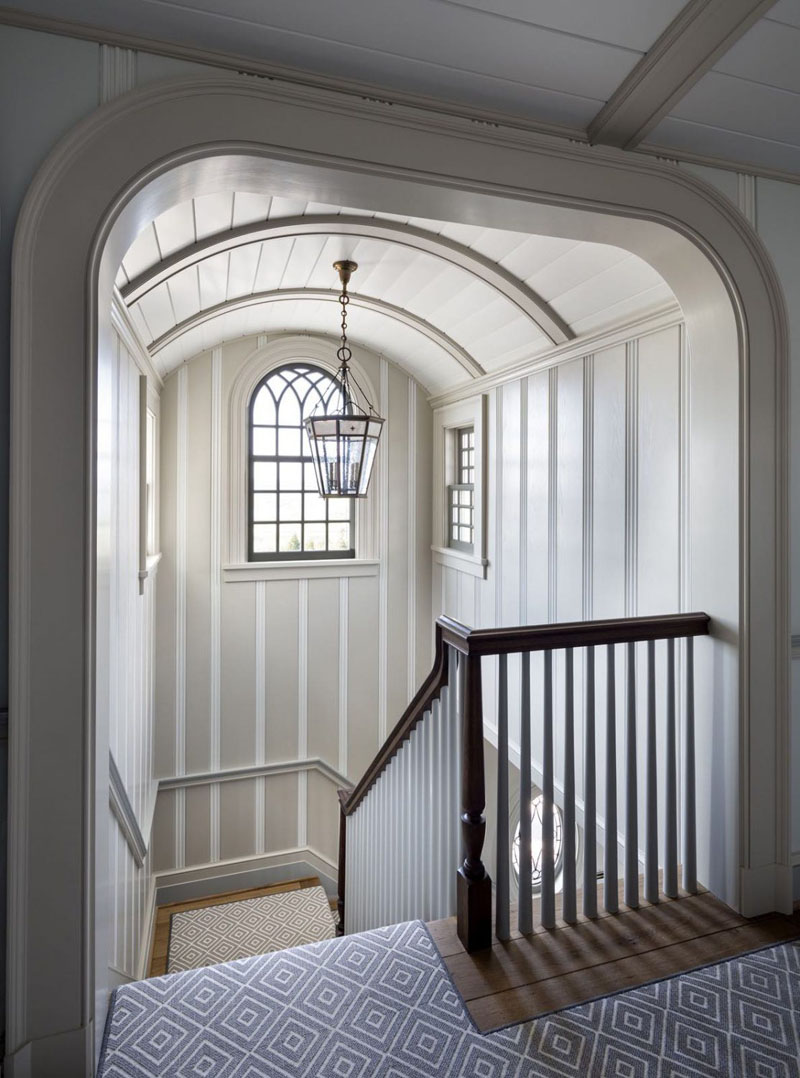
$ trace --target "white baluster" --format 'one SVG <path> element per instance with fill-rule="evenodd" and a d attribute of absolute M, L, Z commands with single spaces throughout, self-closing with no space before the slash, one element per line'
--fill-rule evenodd
<path fill-rule="evenodd" d="M 496 934 L 498 939 L 505 940 L 510 938 L 509 885 L 509 829 L 508 806 L 508 694 L 507 655 L 499 655 L 498 672 L 498 736 L 497 755 L 498 759 L 497 788 L 497 845 L 496 888 Z"/>
<path fill-rule="evenodd" d="M 664 893 L 671 898 L 678 898 L 677 843 L 677 785 L 676 762 L 676 717 L 675 694 L 675 640 L 670 638 L 667 642 L 666 770 L 666 809 L 665 830 Z"/>
<path fill-rule="evenodd" d="M 521 933 L 529 933 L 533 932 L 532 913 L 531 819 L 530 807 L 531 803 L 531 728 L 530 653 L 526 652 L 521 655 L 520 796 L 519 801 L 520 809 L 519 883 L 518 906 L 518 926 Z"/>
<path fill-rule="evenodd" d="M 604 873 L 604 907 L 608 913 L 618 913 L 618 869 L 617 846 L 617 774 L 616 751 L 616 702 L 615 679 L 615 646 L 609 643 L 607 651 L 606 714 L 606 775 L 605 808 Z"/>
<path fill-rule="evenodd" d="M 597 917 L 596 814 L 596 771 L 595 748 L 595 650 L 591 645 L 586 651 L 585 722 L 584 755 L 584 858 L 583 911 L 585 916 L 592 918 Z"/>
<path fill-rule="evenodd" d="M 648 902 L 655 903 L 659 901 L 658 869 L 658 816 L 656 718 L 655 655 L 655 641 L 651 640 L 647 644 L 647 699 L 646 788 L 646 833 L 644 895 Z"/>
<path fill-rule="evenodd" d="M 565 655 L 565 713 L 564 746 L 565 751 L 563 829 L 562 917 L 566 923 L 575 923 L 577 919 L 576 876 L 575 782 L 574 707 L 574 653 L 572 648 L 567 648 Z"/>
<path fill-rule="evenodd" d="M 553 748 L 553 657 L 550 649 L 543 652 L 544 663 L 543 696 L 544 701 L 542 766 L 543 772 L 542 848 L 541 861 L 541 925 L 546 928 L 555 928 L 554 830 L 553 821 L 554 769 Z"/>
<path fill-rule="evenodd" d="M 627 647 L 626 754 L 626 819 L 625 842 L 625 871 L 624 890 L 625 902 L 631 909 L 639 906 L 638 820 L 637 754 L 636 721 L 636 657 L 635 644 L 629 641 Z"/>
<path fill-rule="evenodd" d="M 686 691 L 685 714 L 684 755 L 683 871 L 683 886 L 686 891 L 693 894 L 697 892 L 696 845 L 696 797 L 695 774 L 695 723 L 694 700 L 694 659 L 693 638 L 686 639 Z"/>

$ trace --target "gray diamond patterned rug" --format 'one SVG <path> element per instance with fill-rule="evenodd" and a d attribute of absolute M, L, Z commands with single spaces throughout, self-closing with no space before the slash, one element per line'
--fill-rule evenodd
<path fill-rule="evenodd" d="M 214 965 L 333 938 L 335 934 L 335 923 L 327 895 L 321 885 L 234 901 L 173 914 L 171 919 L 167 971 L 173 973 Z"/>
<path fill-rule="evenodd" d="M 484 1035 L 476 1030 L 423 923 L 413 922 L 264 956 L 127 985 L 115 990 L 107 1024 L 99 1078 L 420 1078 L 687 1078 L 704 1075 L 731 1078 L 798 1078 L 800 1074 L 800 945 L 795 941 Z"/>

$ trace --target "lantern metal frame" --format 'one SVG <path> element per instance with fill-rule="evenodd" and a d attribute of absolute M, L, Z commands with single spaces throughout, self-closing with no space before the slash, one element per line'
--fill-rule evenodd
<path fill-rule="evenodd" d="M 333 264 L 339 275 L 342 287 L 339 299 L 342 308 L 341 331 L 341 343 L 337 351 L 340 366 L 335 378 L 340 387 L 342 407 L 338 412 L 313 414 L 306 419 L 305 423 L 320 494 L 323 498 L 366 498 L 384 422 L 378 414 L 348 365 L 353 355 L 347 340 L 347 308 L 349 303 L 348 284 L 352 274 L 359 267 L 352 260 L 340 260 Z M 347 447 L 360 444 L 360 451 L 357 455 L 357 471 L 351 482 L 343 479 L 344 469 L 352 467 Z M 359 404 L 356 390 L 368 405 L 366 409 Z M 335 443 L 335 453 L 329 454 L 326 448 L 331 443 Z"/>

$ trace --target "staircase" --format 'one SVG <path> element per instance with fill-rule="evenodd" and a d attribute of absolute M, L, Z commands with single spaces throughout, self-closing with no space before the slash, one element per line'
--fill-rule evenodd
<path fill-rule="evenodd" d="M 598 848 L 603 849 L 603 909 L 610 914 L 619 910 L 618 885 L 621 861 L 624 905 L 636 910 L 641 894 L 650 905 L 679 895 L 679 863 L 683 892 L 697 893 L 694 688 L 694 637 L 709 634 L 710 617 L 703 613 L 475 630 L 444 616 L 436 622 L 434 667 L 358 785 L 341 792 L 338 906 L 340 931 L 349 934 L 413 919 L 428 921 L 456 915 L 458 938 L 469 953 L 511 936 L 511 878 L 509 808 L 509 722 L 512 712 L 519 757 L 519 804 L 529 805 L 535 780 L 543 795 L 540 895 L 536 904 L 538 925 L 549 930 L 556 922 L 555 804 L 563 815 L 563 865 L 560 900 L 561 918 L 569 925 L 578 921 L 577 824 L 583 824 L 582 916 L 597 919 Z M 497 876 L 494 887 L 482 859 L 485 836 L 484 669 L 490 665 L 495 688 L 498 765 L 496 823 Z M 520 821 L 519 895 L 515 913 L 516 931 L 527 935 L 534 930 L 530 814 L 523 810 Z"/>

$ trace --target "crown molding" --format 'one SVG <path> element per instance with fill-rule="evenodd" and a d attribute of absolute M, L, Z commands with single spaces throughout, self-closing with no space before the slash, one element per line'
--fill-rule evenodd
<path fill-rule="evenodd" d="M 749 175 L 781 182 L 800 184 L 800 173 L 761 165 L 755 162 L 730 159 L 713 155 L 707 155 L 654 143 L 646 142 L 629 152 L 658 159 L 662 163 L 675 166 L 682 164 L 692 164 L 730 172 L 741 175 Z"/>
<path fill-rule="evenodd" d="M 500 385 L 587 355 L 593 354 L 626 342 L 635 337 L 641 337 L 683 323 L 683 314 L 679 305 L 675 301 L 649 313 L 600 331 L 583 336 L 531 358 L 522 361 L 502 370 L 493 372 L 440 394 L 429 397 L 429 403 L 434 410 L 480 393 L 486 393 Z"/>
<path fill-rule="evenodd" d="M 590 123 L 587 132 L 589 141 L 630 149 L 635 147 L 733 44 L 774 4 L 775 0 L 690 0 L 623 81 Z"/>

